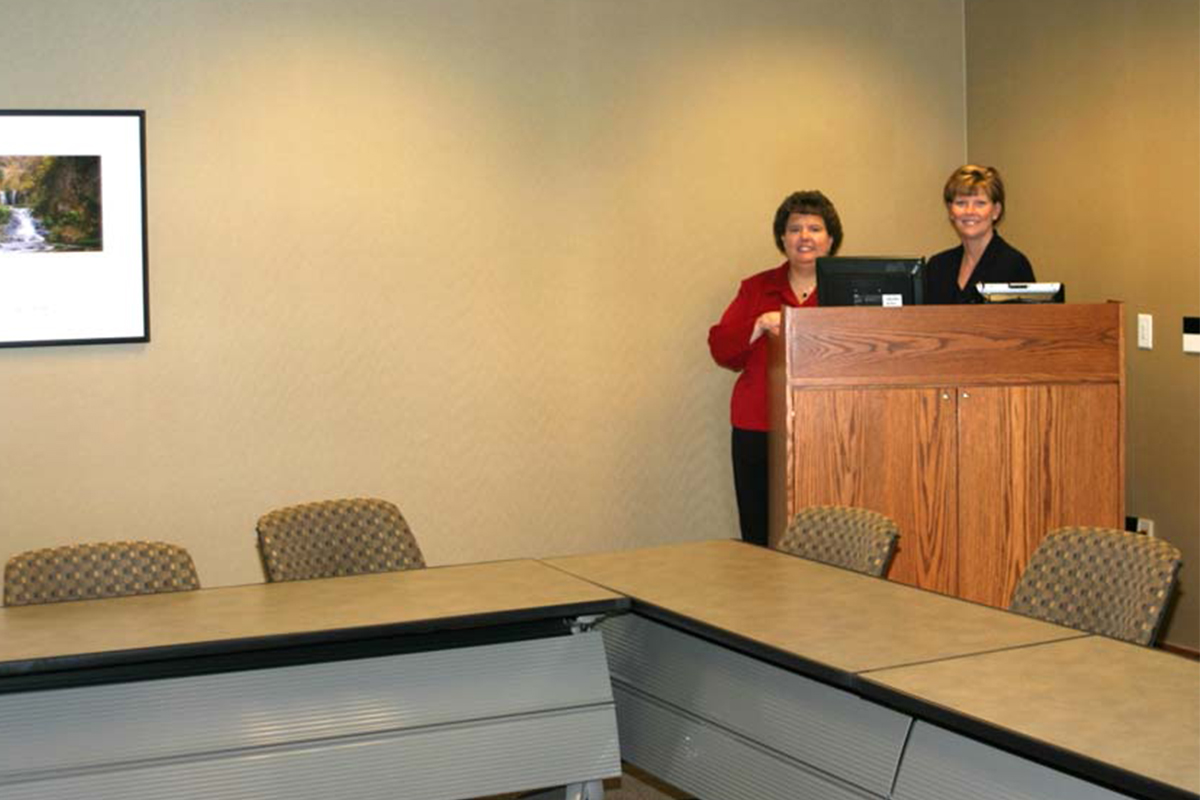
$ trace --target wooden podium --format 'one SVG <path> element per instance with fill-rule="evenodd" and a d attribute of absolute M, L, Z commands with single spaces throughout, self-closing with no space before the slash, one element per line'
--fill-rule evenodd
<path fill-rule="evenodd" d="M 787 309 L 783 335 L 771 340 L 771 534 L 773 543 L 796 511 L 808 505 L 839 504 L 870 508 L 894 518 L 902 533 L 889 579 L 1004 608 L 1032 552 L 1048 531 L 1063 524 L 1124 528 L 1124 365 L 1123 306 L 1113 303 L 1088 305 L 1013 305 Z"/>

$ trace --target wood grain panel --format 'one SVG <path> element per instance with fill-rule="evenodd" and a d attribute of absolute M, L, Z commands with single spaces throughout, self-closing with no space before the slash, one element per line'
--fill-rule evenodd
<path fill-rule="evenodd" d="M 934 306 L 895 308 L 818 308 L 787 314 L 787 339 L 790 380 L 803 386 L 898 385 L 943 386 L 1011 383 L 1110 382 L 1120 380 L 1121 365 L 1119 347 L 1122 310 L 1121 304 L 1057 305 Z"/>
<path fill-rule="evenodd" d="M 851 505 L 879 511 L 896 520 L 902 536 L 889 575 L 890 579 L 947 593 L 955 593 L 956 544 L 955 537 L 955 418 L 953 393 L 934 389 L 896 389 L 892 390 L 795 391 L 791 400 L 794 411 L 790 476 L 794 510 L 817 504 Z"/>
<path fill-rule="evenodd" d="M 1120 474 L 1119 388 L 1115 385 L 1059 385 L 960 388 L 958 425 L 959 451 L 958 475 L 959 503 L 958 596 L 1004 608 L 1031 554 L 1049 530 L 1064 525 L 1094 525 L 1121 528 L 1123 521 L 1123 489 Z"/>
<path fill-rule="evenodd" d="M 791 455 L 794 446 L 793 431 L 793 416 L 790 405 L 791 400 L 787 375 L 786 348 L 780 336 L 768 336 L 768 391 L 769 409 L 768 456 L 769 461 L 768 478 L 768 542 L 778 541 L 787 525 L 796 502 L 793 483 L 789 479 L 792 461 Z"/>
<path fill-rule="evenodd" d="M 959 391 L 959 460 L 958 485 L 960 497 L 958 517 L 958 597 L 999 607 L 1004 606 L 1016 579 L 1007 571 L 1025 561 L 1013 552 L 1027 553 L 1031 539 L 1037 536 L 1037 524 L 1029 518 L 1033 508 L 1027 499 L 1032 489 L 1026 482 L 1031 479 L 1031 463 L 1037 463 L 1036 450 L 1041 442 L 1038 431 L 1029 425 L 1024 389 L 1011 387 L 968 387 Z"/>
<path fill-rule="evenodd" d="M 1047 530 L 1066 525 L 1092 525 L 1122 529 L 1124 522 L 1124 484 L 1119 455 L 1123 448 L 1123 435 L 1116 423 L 1119 419 L 1120 389 L 1115 385 L 1064 385 L 1039 387 L 1030 390 L 1038 400 L 1043 430 L 1047 432 L 1045 444 L 1046 482 L 1040 499 L 1045 510 L 1044 524 Z"/>

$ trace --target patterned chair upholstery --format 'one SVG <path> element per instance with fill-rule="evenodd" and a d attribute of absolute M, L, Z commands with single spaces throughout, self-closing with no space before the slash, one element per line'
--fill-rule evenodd
<path fill-rule="evenodd" d="M 1034 552 L 1014 591 L 1010 604 L 1011 611 L 1050 622 L 1143 645 L 1154 644 L 1182 561 L 1179 549 L 1160 539 L 1111 529 L 1088 527 L 1065 527 L 1051 532 Z"/>
<path fill-rule="evenodd" d="M 814 506 L 803 509 L 797 514 L 776 546 L 778 550 L 802 557 L 877 577 L 883 576 L 886 572 L 894 552 L 899 533 L 897 525 L 885 515 L 862 508 L 839 506 Z"/>
<path fill-rule="evenodd" d="M 13 606 L 194 590 L 201 587 L 192 558 L 184 548 L 169 543 L 142 541 L 121 541 L 73 545 L 27 551 L 11 557 L 6 564 L 4 580 L 4 604 Z"/>
<path fill-rule="evenodd" d="M 345 576 L 425 567 L 423 555 L 410 529 L 397 506 L 384 500 L 369 498 L 354 498 L 301 504 L 272 511 L 260 518 L 257 523 L 258 543 L 267 579 L 272 582 Z"/>

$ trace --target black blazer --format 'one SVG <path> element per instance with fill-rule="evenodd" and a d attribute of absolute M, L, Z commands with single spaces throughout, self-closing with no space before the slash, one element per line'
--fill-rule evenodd
<path fill-rule="evenodd" d="M 994 233 L 992 238 L 968 280 L 966 289 L 960 289 L 957 281 L 964 251 L 963 245 L 933 255 L 927 262 L 926 271 L 924 303 L 931 304 L 979 303 L 983 300 L 974 287 L 976 283 L 1035 282 L 1033 269 L 1028 259 L 1020 252 L 1007 243 L 998 233 Z"/>

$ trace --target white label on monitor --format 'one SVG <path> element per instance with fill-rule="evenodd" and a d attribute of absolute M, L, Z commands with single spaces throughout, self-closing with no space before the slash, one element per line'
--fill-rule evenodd
<path fill-rule="evenodd" d="M 882 307 L 899 307 L 903 306 L 903 296 L 900 294 L 882 294 Z"/>

